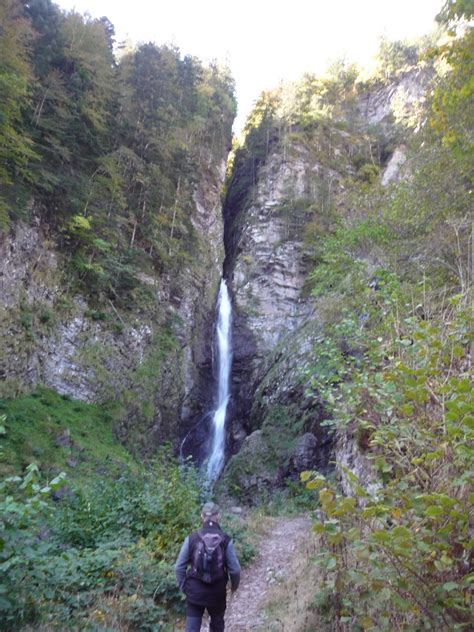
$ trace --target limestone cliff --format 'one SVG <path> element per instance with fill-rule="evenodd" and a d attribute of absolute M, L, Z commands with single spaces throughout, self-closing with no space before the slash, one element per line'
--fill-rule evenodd
<path fill-rule="evenodd" d="M 230 490 L 240 488 L 248 500 L 306 469 L 313 467 L 325 472 L 334 458 L 335 438 L 324 423 L 329 415 L 319 397 L 311 369 L 323 348 L 322 325 L 330 308 L 306 291 L 305 283 L 318 258 L 317 248 L 308 246 L 308 235 L 327 230 L 340 208 L 348 208 L 345 193 L 347 179 L 377 178 L 384 185 L 399 178 L 407 167 L 404 140 L 416 128 L 431 73 L 429 69 L 414 68 L 389 81 L 376 83 L 341 110 L 310 128 L 292 121 L 268 125 L 260 145 L 242 152 L 230 180 L 225 209 L 226 273 L 231 283 L 234 305 L 234 361 L 229 430 L 230 451 L 239 453 L 230 460 L 226 476 Z M 346 462 L 356 462 L 358 457 L 349 455 L 347 440 L 338 450 Z"/>
<path fill-rule="evenodd" d="M 16 222 L 0 241 L 1 358 L 2 395 L 13 396 L 40 383 L 51 387 L 63 394 L 85 401 L 113 400 L 124 405 L 117 429 L 119 436 L 133 444 L 135 449 L 150 452 L 163 441 L 172 441 L 176 447 L 191 418 L 206 406 L 206 393 L 202 391 L 201 376 L 210 370 L 209 332 L 212 328 L 213 308 L 223 263 L 223 227 L 220 195 L 225 166 L 223 154 L 218 165 L 203 159 L 200 179 L 195 187 L 191 220 L 202 245 L 176 277 L 142 274 L 140 281 L 152 296 L 145 309 L 138 312 L 117 310 L 110 301 L 99 307 L 89 304 L 84 296 L 70 291 L 65 273 L 66 255 L 57 248 L 54 233 L 38 220 L 29 224 Z"/>

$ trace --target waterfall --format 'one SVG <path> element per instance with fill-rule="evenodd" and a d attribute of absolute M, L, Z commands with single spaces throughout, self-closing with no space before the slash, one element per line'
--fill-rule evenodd
<path fill-rule="evenodd" d="M 229 381 L 232 359 L 231 336 L 231 304 L 226 283 L 222 278 L 220 286 L 218 301 L 217 343 L 218 359 L 218 382 L 216 407 L 212 416 L 212 443 L 207 468 L 207 476 L 209 481 L 215 480 L 221 472 L 224 462 L 225 438 L 225 421 L 229 395 Z"/>

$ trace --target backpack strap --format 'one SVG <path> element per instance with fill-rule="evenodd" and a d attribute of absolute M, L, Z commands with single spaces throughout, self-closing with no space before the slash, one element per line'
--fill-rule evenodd
<path fill-rule="evenodd" d="M 192 559 L 195 546 L 199 540 L 199 535 L 198 531 L 193 531 L 189 536 L 188 542 L 189 546 L 189 554 L 191 558 Z"/>
<path fill-rule="evenodd" d="M 223 542 L 223 548 L 225 552 L 227 549 L 227 547 L 231 539 L 229 535 L 228 534 L 223 532 L 224 539 Z"/>

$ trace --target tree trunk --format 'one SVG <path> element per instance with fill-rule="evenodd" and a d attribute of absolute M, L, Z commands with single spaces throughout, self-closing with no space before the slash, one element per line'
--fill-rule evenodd
<path fill-rule="evenodd" d="M 170 234 L 170 240 L 172 240 L 174 235 L 175 224 L 176 218 L 177 208 L 179 197 L 181 181 L 181 175 L 178 180 L 176 192 L 175 201 L 173 208 L 173 213 L 171 229 Z M 170 255 L 171 249 L 171 245 L 170 243 L 169 253 Z"/>

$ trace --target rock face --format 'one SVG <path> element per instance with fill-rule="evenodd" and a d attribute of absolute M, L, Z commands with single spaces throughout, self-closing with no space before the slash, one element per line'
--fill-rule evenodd
<path fill-rule="evenodd" d="M 400 178 L 401 170 L 407 159 L 406 152 L 406 148 L 402 145 L 396 149 L 392 156 L 383 173 L 381 180 L 381 184 L 385 186 L 392 182 L 397 182 Z"/>
<path fill-rule="evenodd" d="M 290 458 L 290 469 L 297 473 L 313 468 L 318 448 L 318 441 L 314 434 L 307 432 L 298 441 Z"/>
<path fill-rule="evenodd" d="M 312 305 L 303 294 L 304 281 L 309 270 L 304 242 L 305 211 L 294 207 L 293 202 L 305 199 L 314 175 L 329 179 L 338 175 L 315 163 L 303 146 L 294 145 L 291 157 L 285 158 L 277 151 L 270 155 L 265 166 L 261 168 L 255 188 L 249 197 L 248 204 L 227 228 L 233 237 L 227 241 L 236 246 L 228 253 L 227 272 L 230 277 L 234 304 L 234 368 L 233 373 L 234 415 L 237 425 L 249 429 L 255 426 L 249 417 L 249 410 L 244 403 L 252 399 L 251 395 L 263 377 L 268 358 L 283 338 L 302 325 L 312 312 Z"/>
<path fill-rule="evenodd" d="M 360 95 L 353 116 L 358 117 L 350 132 L 340 125 L 314 134 L 311 141 L 297 128 L 290 129 L 284 141 L 267 142 L 267 153 L 254 170 L 252 184 L 243 196 L 241 192 L 248 181 L 249 165 L 238 166 L 233 175 L 224 209 L 226 253 L 225 271 L 230 282 L 234 308 L 234 360 L 232 382 L 232 397 L 229 408 L 229 451 L 234 454 L 228 464 L 224 479 L 229 489 L 240 489 L 246 501 L 269 492 L 286 478 L 295 477 L 305 469 L 329 470 L 336 447 L 335 439 L 323 422 L 328 414 L 317 395 L 317 377 L 310 367 L 317 357 L 321 335 L 321 325 L 316 302 L 305 291 L 305 280 L 314 263 L 306 247 L 305 236 L 315 218 L 324 225 L 326 208 L 336 208 L 344 196 L 344 178 L 359 177 L 355 156 L 359 153 L 369 126 L 377 125 L 381 137 L 385 136 L 385 153 L 381 183 L 386 185 L 402 177 L 408 149 L 403 145 L 396 146 L 400 128 L 409 128 L 416 119 L 416 110 L 422 106 L 431 72 L 425 69 L 412 69 L 391 82 L 377 85 L 368 93 Z M 361 457 L 340 442 L 337 448 L 339 455 L 362 471 Z M 372 168 L 373 159 L 369 155 L 366 166 Z"/>
<path fill-rule="evenodd" d="M 349 496 L 354 495 L 353 491 L 344 468 L 356 476 L 359 483 L 363 485 L 370 495 L 375 495 L 381 484 L 372 464 L 365 456 L 363 451 L 353 437 L 347 434 L 339 434 L 335 443 L 335 459 L 338 464 L 338 476 L 343 492 Z"/>
<path fill-rule="evenodd" d="M 225 207 L 227 256 L 226 271 L 231 283 L 234 307 L 232 397 L 229 409 L 229 445 L 231 452 L 240 452 L 232 458 L 227 469 L 226 478 L 230 487 L 239 487 L 247 502 L 279 485 L 285 478 L 317 465 L 324 470 L 328 465 L 328 434 L 319 426 L 325 415 L 321 403 L 305 396 L 311 378 L 307 370 L 313 350 L 313 339 L 319 326 L 312 301 L 304 294 L 304 283 L 310 268 L 304 240 L 306 226 L 310 215 L 306 213 L 307 199 L 317 199 L 328 182 L 336 191 L 339 174 L 318 161 L 318 157 L 296 141 L 285 157 L 277 149 L 270 153 L 264 166 L 260 168 L 254 189 L 250 192 L 242 209 Z M 238 186 L 238 175 L 234 179 L 234 186 Z"/>
<path fill-rule="evenodd" d="M 147 313 L 120 313 L 111 305 L 105 305 L 103 311 L 92 308 L 82 296 L 69 294 L 65 289 L 64 260 L 47 228 L 38 222 L 28 225 L 19 222 L 13 225 L 10 233 L 0 238 L 0 335 L 1 339 L 0 372 L 2 396 L 12 396 L 41 382 L 65 395 L 91 402 L 110 400 L 121 402 L 125 410 L 118 428 L 119 435 L 149 452 L 166 439 L 178 447 L 180 439 L 208 405 L 206 398 L 209 389 L 202 386 L 209 381 L 212 349 L 208 343 L 213 325 L 215 296 L 221 275 L 223 259 L 223 227 L 220 194 L 226 164 L 223 160 L 219 164 L 209 166 L 208 160 L 194 192 L 194 211 L 191 219 L 205 247 L 194 254 L 195 260 L 175 278 L 144 276 L 141 280 L 151 291 L 154 297 Z"/>
<path fill-rule="evenodd" d="M 425 101 L 428 85 L 433 75 L 433 68 L 428 65 L 422 65 L 407 70 L 388 83 L 382 83 L 364 94 L 359 101 L 359 112 L 369 125 L 378 124 L 386 124 L 390 120 L 395 120 L 409 125 L 419 120 L 419 115 Z"/>
<path fill-rule="evenodd" d="M 292 223 L 291 210 L 282 208 L 289 199 L 302 199 L 306 196 L 308 157 L 303 147 L 295 147 L 295 155 L 285 161 L 279 153 L 272 154 L 261 171 L 253 198 L 245 213 L 245 220 L 240 229 L 238 252 L 232 272 L 232 282 L 237 312 L 246 310 L 247 326 L 258 335 L 258 347 L 260 354 L 264 355 L 273 349 L 283 331 L 295 328 L 308 312 L 307 305 L 301 299 L 301 293 L 308 268 L 304 260 L 303 231 L 297 231 Z"/>

